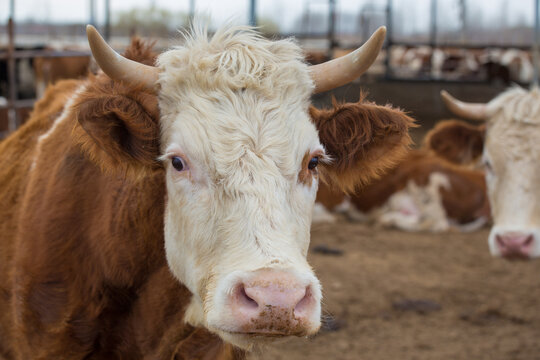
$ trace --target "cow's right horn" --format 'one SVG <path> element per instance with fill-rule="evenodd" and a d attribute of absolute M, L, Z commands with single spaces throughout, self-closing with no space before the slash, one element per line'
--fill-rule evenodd
<path fill-rule="evenodd" d="M 93 56 L 100 67 L 110 78 L 131 83 L 141 83 L 151 90 L 155 90 L 158 77 L 158 71 L 156 67 L 145 65 L 128 59 L 118 54 L 108 45 L 95 28 L 91 25 L 87 25 L 86 30 L 89 43 Z"/>
<path fill-rule="evenodd" d="M 314 93 L 319 93 L 333 89 L 346 84 L 357 78 L 367 70 L 373 63 L 377 57 L 385 40 L 386 31 L 386 27 L 382 26 L 377 29 L 373 34 L 361 47 L 350 53 L 342 57 L 331 60 L 321 64 L 310 66 L 311 76 L 315 85 Z"/>
<path fill-rule="evenodd" d="M 456 115 L 466 119 L 473 120 L 482 121 L 486 120 L 488 116 L 487 111 L 487 105 L 483 103 L 468 103 L 458 100 L 453 97 L 446 91 L 442 89 L 441 93 L 441 97 L 443 101 L 449 110 Z"/>

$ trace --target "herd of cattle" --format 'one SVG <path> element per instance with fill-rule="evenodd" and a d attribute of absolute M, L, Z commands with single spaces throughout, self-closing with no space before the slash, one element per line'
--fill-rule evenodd
<path fill-rule="evenodd" d="M 467 104 L 442 93 L 443 102 L 459 117 L 481 122 L 476 126 L 456 120 L 440 122 L 413 151 L 408 130 L 416 124 L 401 110 L 360 100 L 356 103 L 334 103 L 331 109 L 318 109 L 310 105 L 311 94 L 327 91 L 354 80 L 374 62 L 384 42 L 385 29 L 380 27 L 362 47 L 343 57 L 308 67 L 301 50 L 292 40 L 267 41 L 249 27 L 227 27 L 210 36 L 196 27 L 183 44 L 156 56 L 150 46 L 135 38 L 122 57 L 113 51 L 91 25 L 86 29 L 93 55 L 101 70 L 82 79 L 62 80 L 47 88 L 26 123 L 0 144 L 0 290 L 0 359 L 163 359 L 243 359 L 247 352 L 280 337 L 313 335 L 321 325 L 321 285 L 306 260 L 312 220 L 332 219 L 332 211 L 345 213 L 349 218 L 410 230 L 471 230 L 492 222 L 488 244 L 493 255 L 523 258 L 540 257 L 540 202 L 534 201 L 540 181 L 540 91 L 511 88 L 487 104 Z"/>
<path fill-rule="evenodd" d="M 391 51 L 390 64 L 396 76 L 406 78 L 429 77 L 433 79 L 462 80 L 487 80 L 491 82 L 497 81 L 507 85 L 511 83 L 530 83 L 533 79 L 532 52 L 516 49 L 478 48 L 480 49 L 432 48 L 428 46 L 413 47 L 403 46 L 394 46 Z"/>
<path fill-rule="evenodd" d="M 393 45 L 388 49 L 384 49 L 385 53 L 381 60 L 387 56 L 390 70 L 392 76 L 403 79 L 426 79 L 458 81 L 487 81 L 491 83 L 496 82 L 507 85 L 513 83 L 526 84 L 532 82 L 534 73 L 533 61 L 531 52 L 514 48 L 503 49 L 497 48 L 473 48 L 469 49 L 457 48 L 433 48 L 429 46 L 417 46 Z M 328 60 L 328 53 L 321 51 L 313 50 L 307 52 L 306 60 L 314 65 Z M 351 50 L 343 49 L 336 49 L 332 56 L 336 57 L 346 54 Z M 369 72 L 380 73 L 384 71 L 384 66 L 374 66 Z"/>

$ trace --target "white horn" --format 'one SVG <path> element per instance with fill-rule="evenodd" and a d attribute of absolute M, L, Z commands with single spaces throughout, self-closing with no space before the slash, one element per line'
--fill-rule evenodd
<path fill-rule="evenodd" d="M 141 83 L 153 91 L 156 87 L 156 83 L 158 79 L 158 72 L 157 68 L 139 63 L 128 59 L 118 54 L 108 45 L 95 28 L 91 25 L 87 25 L 86 30 L 91 51 L 96 61 L 100 67 L 110 78 L 131 83 Z"/>
<path fill-rule="evenodd" d="M 377 57 L 379 52 L 383 45 L 386 33 L 386 27 L 382 26 L 376 30 L 370 38 L 358 49 L 342 57 L 331 60 L 321 64 L 311 66 L 310 69 L 312 78 L 315 84 L 315 88 L 314 92 L 318 93 L 330 90 L 346 84 L 357 78 L 367 70 L 373 63 Z"/>
<path fill-rule="evenodd" d="M 484 121 L 487 119 L 487 105 L 482 103 L 468 103 L 458 100 L 453 97 L 446 91 L 442 89 L 441 93 L 441 97 L 447 108 L 453 113 L 463 118 L 471 120 Z"/>

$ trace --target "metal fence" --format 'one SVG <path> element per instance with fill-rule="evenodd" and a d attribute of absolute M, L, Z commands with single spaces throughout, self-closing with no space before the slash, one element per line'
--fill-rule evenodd
<path fill-rule="evenodd" d="M 435 49 L 473 49 L 493 48 L 530 50 L 530 46 L 507 44 L 477 44 L 455 43 L 443 43 L 437 42 L 437 33 L 438 29 L 436 12 L 438 0 L 430 0 L 430 21 L 429 40 L 422 42 L 395 41 L 393 18 L 394 9 L 393 4 L 394 0 L 387 0 L 386 6 L 373 9 L 361 13 L 359 18 L 363 19 L 380 18 L 387 25 L 387 39 L 385 44 L 386 56 L 384 60 L 384 80 L 391 81 L 456 81 L 433 77 L 429 75 L 416 79 L 403 79 L 396 75 L 391 66 L 391 60 L 392 48 L 399 46 L 415 47 L 422 46 L 428 46 L 432 51 L 431 58 Z M 17 128 L 23 120 L 18 118 L 17 109 L 32 107 L 34 99 L 19 100 L 17 96 L 16 61 L 20 59 L 29 59 L 37 57 L 51 58 L 60 57 L 89 56 L 89 52 L 38 50 L 15 50 L 15 37 L 13 16 L 15 0 L 10 0 L 11 8 L 11 16 L 7 24 L 8 42 L 6 51 L 0 53 L 0 60 L 5 60 L 7 64 L 7 76 L 8 82 L 7 105 L 0 105 L 0 110 L 7 109 L 8 117 L 8 125 L 5 131 L 0 132 L 0 137 L 4 137 Z M 343 46 L 336 33 L 337 18 L 336 0 L 304 0 L 311 1 L 328 2 L 328 29 L 317 34 L 302 33 L 288 34 L 282 34 L 282 36 L 295 36 L 300 39 L 315 38 L 326 40 L 327 48 L 327 56 L 331 59 L 333 50 Z M 111 32 L 110 21 L 110 0 L 106 0 L 106 11 L 104 33 L 106 38 L 110 37 Z M 249 21 L 252 25 L 256 25 L 256 13 L 257 5 L 256 0 L 248 0 L 249 4 Z M 372 29 L 363 29 L 361 41 L 354 44 L 347 44 L 347 47 L 360 46 Z M 538 29 L 538 4 L 540 0 L 530 0 L 536 3 L 535 32 L 535 39 L 537 39 Z M 195 0 L 190 0 L 190 16 L 193 17 Z M 91 16 L 90 23 L 95 18 Z M 480 82 L 485 80 L 479 78 Z"/>

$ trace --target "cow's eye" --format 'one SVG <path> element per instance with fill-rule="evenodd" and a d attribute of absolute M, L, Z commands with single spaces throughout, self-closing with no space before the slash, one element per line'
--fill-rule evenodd
<path fill-rule="evenodd" d="M 178 171 L 184 171 L 188 169 L 188 167 L 186 163 L 181 157 L 175 156 L 171 158 L 171 160 L 172 166 Z"/>
<path fill-rule="evenodd" d="M 312 158 L 311 159 L 308 164 L 308 169 L 310 170 L 314 170 L 318 165 L 319 161 L 319 157 L 316 156 Z"/>
<path fill-rule="evenodd" d="M 484 158 L 483 161 L 482 160 L 484 166 L 487 171 L 491 173 L 493 172 L 493 168 L 491 163 L 488 159 Z"/>

